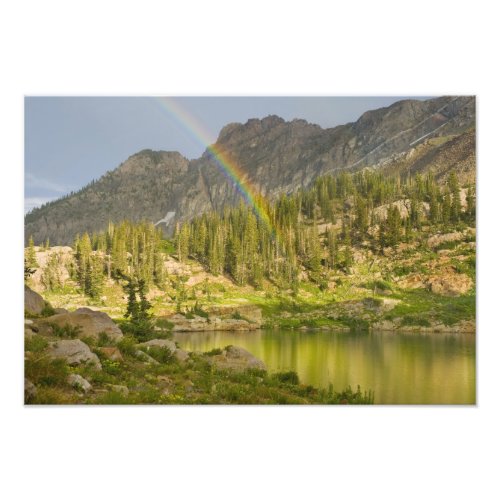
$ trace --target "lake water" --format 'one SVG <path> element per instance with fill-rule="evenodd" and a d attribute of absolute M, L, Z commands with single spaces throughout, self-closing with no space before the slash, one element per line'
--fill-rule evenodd
<path fill-rule="evenodd" d="M 359 384 L 362 390 L 374 390 L 376 404 L 475 404 L 476 392 L 475 365 L 475 334 L 432 334 L 377 332 L 345 332 L 260 330 L 253 332 L 212 332 L 178 333 L 173 337 L 183 349 L 197 351 L 206 351 L 228 345 L 241 346 L 265 362 L 270 372 L 292 370 L 297 372 L 302 383 L 326 388 L 331 382 L 335 390 L 339 391 L 350 385 L 355 389 Z"/>

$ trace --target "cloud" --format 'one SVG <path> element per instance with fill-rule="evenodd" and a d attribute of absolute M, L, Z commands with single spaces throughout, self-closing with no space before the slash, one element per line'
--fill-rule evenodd
<path fill-rule="evenodd" d="M 44 189 L 58 193 L 66 193 L 71 191 L 72 187 L 62 185 L 46 179 L 40 178 L 29 172 L 25 172 L 25 183 L 26 187 L 35 188 L 39 188 Z"/>
<path fill-rule="evenodd" d="M 58 198 L 56 197 L 28 197 L 24 199 L 24 211 L 25 215 L 27 213 L 34 208 L 38 207 L 44 204 L 54 200 Z"/>

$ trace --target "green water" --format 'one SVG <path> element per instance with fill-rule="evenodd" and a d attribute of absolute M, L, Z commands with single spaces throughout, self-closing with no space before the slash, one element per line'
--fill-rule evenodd
<path fill-rule="evenodd" d="M 241 346 L 265 362 L 270 371 L 295 370 L 303 383 L 326 388 L 331 382 L 337 391 L 350 385 L 354 388 L 359 384 L 363 390 L 374 390 L 376 404 L 475 404 L 475 336 L 470 334 L 410 334 L 382 332 L 358 332 L 348 333 L 326 332 L 299 332 L 274 330 L 270 331 L 262 330 L 254 332 L 212 332 L 178 333 L 174 338 L 182 348 L 195 351 L 205 351 L 228 345 Z"/>

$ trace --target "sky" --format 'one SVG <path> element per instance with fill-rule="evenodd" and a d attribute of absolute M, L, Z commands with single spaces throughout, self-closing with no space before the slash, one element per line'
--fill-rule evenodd
<path fill-rule="evenodd" d="M 200 157 L 207 145 L 196 135 L 178 114 L 169 112 L 155 97 L 130 97 L 26 96 L 25 101 L 25 213 L 35 207 L 81 188 L 92 180 L 117 167 L 130 156 L 144 149 L 177 151 L 190 159 Z M 215 142 L 221 128 L 231 122 L 243 123 L 252 118 L 261 118 L 274 114 L 288 120 L 300 118 L 327 128 L 354 121 L 365 111 L 387 106 L 399 100 L 408 98 L 425 99 L 429 97 L 388 96 L 310 97 L 249 97 L 233 96 L 229 97 L 174 97 L 175 107 L 182 110 L 182 117 L 189 116 L 204 127 L 206 140 L 211 143 Z"/>

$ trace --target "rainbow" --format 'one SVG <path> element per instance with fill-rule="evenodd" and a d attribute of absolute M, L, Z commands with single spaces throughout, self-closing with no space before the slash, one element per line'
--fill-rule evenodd
<path fill-rule="evenodd" d="M 254 211 L 257 216 L 273 235 L 277 235 L 259 192 L 249 181 L 246 173 L 232 157 L 228 151 L 223 149 L 220 145 L 215 144 L 211 144 L 211 135 L 203 124 L 179 104 L 174 98 L 168 97 L 154 97 L 155 101 L 159 103 L 162 109 L 167 112 L 169 116 L 173 118 L 192 136 L 206 148 L 210 156 L 215 162 L 217 166 L 220 170 L 239 192 L 244 200 Z"/>

